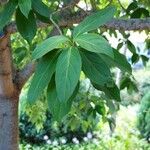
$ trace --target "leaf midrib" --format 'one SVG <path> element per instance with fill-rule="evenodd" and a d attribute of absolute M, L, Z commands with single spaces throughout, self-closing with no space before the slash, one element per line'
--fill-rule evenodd
<path fill-rule="evenodd" d="M 69 61 L 71 57 L 71 48 L 72 50 L 71 46 L 68 51 L 69 55 L 68 56 L 67 65 L 67 69 L 65 77 L 65 84 L 66 82 L 65 87 L 66 90 L 66 86 L 67 82 L 66 81 L 67 81 L 67 77 L 69 70 L 70 63 L 69 62 L 71 61 Z M 66 91 L 65 89 L 64 91 L 64 96 L 66 97 L 65 91 Z"/>

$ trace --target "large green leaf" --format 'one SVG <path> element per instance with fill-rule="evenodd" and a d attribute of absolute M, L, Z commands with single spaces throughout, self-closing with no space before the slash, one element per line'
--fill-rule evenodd
<path fill-rule="evenodd" d="M 13 14 L 17 5 L 16 1 L 12 0 L 10 0 L 4 7 L 2 11 L 1 13 L 0 11 L 0 31 L 3 30 L 4 26 L 7 25 L 8 22 L 10 21 Z"/>
<path fill-rule="evenodd" d="M 66 37 L 62 35 L 57 35 L 59 36 L 54 36 L 47 39 L 37 46 L 35 50 L 33 52 L 32 57 L 33 59 L 37 59 L 41 57 L 47 53 L 55 49 L 56 48 L 57 48 L 62 44 L 70 40 Z"/>
<path fill-rule="evenodd" d="M 105 85 L 103 86 L 96 84 L 93 83 L 93 86 L 97 89 L 104 92 L 105 93 L 107 98 L 112 99 L 117 101 L 121 101 L 120 95 L 120 91 L 116 84 L 114 82 L 113 86 L 111 86 L 109 87 Z"/>
<path fill-rule="evenodd" d="M 77 37 L 75 40 L 81 47 L 89 51 L 98 53 L 102 53 L 107 55 L 113 58 L 114 54 L 113 56 L 113 51 L 111 47 L 107 41 L 108 40 L 106 40 L 101 36 L 97 34 L 89 33 L 87 34 L 83 34 Z"/>
<path fill-rule="evenodd" d="M 71 107 L 72 101 L 77 93 L 78 89 L 78 85 L 76 88 L 71 97 L 68 101 L 60 101 L 57 96 L 56 87 L 54 79 L 52 78 L 51 82 L 49 84 L 47 91 L 47 96 L 48 104 L 51 114 L 52 112 L 53 119 L 60 122 L 63 118 L 70 110 Z"/>
<path fill-rule="evenodd" d="M 27 18 L 28 18 L 29 13 L 31 9 L 31 3 L 32 5 L 31 0 L 19 0 L 18 3 L 20 9 L 23 15 Z"/>
<path fill-rule="evenodd" d="M 78 49 L 74 47 L 70 47 L 70 48 L 63 50 L 61 54 L 58 59 L 58 61 L 56 67 L 56 89 L 58 97 L 60 101 L 67 101 L 69 99 L 73 92 L 76 86 L 80 76 L 81 66 L 81 58 Z"/>
<path fill-rule="evenodd" d="M 20 10 L 21 9 L 17 9 L 16 16 L 16 18 L 17 28 L 19 32 L 22 36 L 22 37 L 28 41 L 30 44 L 32 40 L 36 34 L 37 29 L 36 22 L 33 12 L 31 10 L 28 16 L 28 19 L 24 16 Z"/>
<path fill-rule="evenodd" d="M 49 6 L 47 6 L 40 0 L 32 0 L 32 6 L 35 12 L 44 17 L 49 18 L 50 18 L 50 13 L 51 13 L 48 7 Z"/>
<path fill-rule="evenodd" d="M 82 68 L 86 76 L 93 82 L 100 85 L 110 84 L 112 82 L 112 78 L 110 70 L 104 61 L 100 58 L 98 54 L 86 51 L 81 51 L 82 61 Z"/>
<path fill-rule="evenodd" d="M 132 73 L 132 69 L 130 64 L 128 62 L 125 56 L 117 51 L 118 50 L 113 49 L 114 57 L 114 59 L 111 58 L 106 55 L 102 54 L 99 54 L 99 55 L 105 62 L 109 67 L 118 67 L 121 71 L 130 73 L 131 74 Z"/>
<path fill-rule="evenodd" d="M 58 55 L 58 52 L 52 52 L 48 54 L 41 58 L 41 59 L 37 65 L 37 67 L 35 73 L 31 82 L 31 83 L 28 93 L 28 100 L 31 104 L 35 102 L 41 94 L 42 94 L 45 87 L 48 86 L 48 85 L 55 70 L 56 63 Z"/>
<path fill-rule="evenodd" d="M 109 21 L 109 20 L 113 18 L 115 12 L 115 8 L 113 6 L 109 6 L 111 7 L 108 7 L 95 13 L 94 13 L 91 15 L 87 17 L 76 27 L 75 28 L 73 34 L 74 38 L 75 38 L 81 34 L 95 29 Z"/>

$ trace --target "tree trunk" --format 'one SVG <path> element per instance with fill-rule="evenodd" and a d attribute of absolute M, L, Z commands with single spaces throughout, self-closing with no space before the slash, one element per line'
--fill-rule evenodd
<path fill-rule="evenodd" d="M 18 98 L 20 97 L 13 96 L 15 97 L 8 98 L 4 97 L 0 97 L 0 150 L 18 150 L 18 132 L 19 134 L 18 129 Z"/>
<path fill-rule="evenodd" d="M 10 41 L 10 34 L 6 33 L 1 39 L 0 37 L 0 150 L 18 150 L 18 109 L 19 95 L 20 91 L 14 81 L 15 75 L 14 77 L 13 68 L 12 59 Z"/>
<path fill-rule="evenodd" d="M 18 122 L 18 108 L 19 98 L 20 92 L 23 86 L 28 79 L 30 77 L 34 70 L 34 65 L 28 65 L 22 71 L 18 72 L 13 65 L 11 50 L 10 38 L 10 34 L 11 33 L 7 32 L 3 35 L 5 36 L 0 37 L 0 150 L 18 150 L 19 148 L 19 142 L 18 137 L 19 139 Z"/>

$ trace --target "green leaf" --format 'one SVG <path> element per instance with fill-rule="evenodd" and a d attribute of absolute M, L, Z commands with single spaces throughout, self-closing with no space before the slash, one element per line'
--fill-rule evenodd
<path fill-rule="evenodd" d="M 144 55 L 139 56 L 141 57 L 142 61 L 144 66 L 146 66 L 146 64 L 149 60 L 149 58 Z"/>
<path fill-rule="evenodd" d="M 106 104 L 109 108 L 109 113 L 112 114 L 116 113 L 119 109 L 117 103 L 115 101 L 108 99 L 106 99 Z M 110 117 L 110 119 L 111 119 L 111 118 Z"/>
<path fill-rule="evenodd" d="M 31 43 L 33 39 L 36 34 L 37 29 L 36 22 L 33 12 L 31 10 L 28 16 L 28 19 L 25 17 L 19 9 L 17 9 L 16 16 L 16 20 L 17 28 L 20 34 L 21 34 L 24 39 L 25 39 L 30 43 Z"/>
<path fill-rule="evenodd" d="M 35 12 L 44 17 L 48 18 L 49 20 L 51 12 L 50 11 L 47 5 L 46 5 L 40 0 L 32 0 L 32 6 Z"/>
<path fill-rule="evenodd" d="M 101 36 L 97 34 L 89 33 L 87 34 L 83 34 L 77 37 L 75 40 L 81 47 L 89 51 L 98 53 L 102 53 L 107 55 L 113 58 L 114 57 L 112 48 L 111 47 L 109 43 Z"/>
<path fill-rule="evenodd" d="M 138 4 L 137 1 L 132 1 L 134 2 L 130 3 L 126 10 L 128 14 L 130 11 L 137 9 L 135 8 L 138 8 Z"/>
<path fill-rule="evenodd" d="M 117 45 L 117 50 L 120 50 L 122 47 L 124 43 L 122 42 Z"/>
<path fill-rule="evenodd" d="M 128 40 L 127 39 L 127 43 L 126 43 L 128 48 L 130 51 L 130 52 L 134 54 L 135 52 L 136 54 L 136 49 L 132 42 Z"/>
<path fill-rule="evenodd" d="M 142 18 L 149 17 L 150 15 L 149 16 L 149 11 L 147 9 L 143 8 L 138 8 L 131 14 L 131 18 Z"/>
<path fill-rule="evenodd" d="M 146 49 L 150 49 L 150 39 L 147 39 L 145 40 L 146 44 Z"/>
<path fill-rule="evenodd" d="M 120 88 L 121 90 L 125 88 L 127 88 L 127 90 L 129 93 L 130 95 L 134 90 L 134 92 L 138 92 L 138 89 L 137 84 L 134 78 L 131 78 L 131 76 L 123 76 L 123 77 L 120 82 Z"/>
<path fill-rule="evenodd" d="M 47 94 L 48 104 L 51 114 L 52 112 L 53 119 L 60 122 L 63 117 L 68 113 L 71 107 L 71 101 L 64 102 L 60 102 L 57 96 L 56 87 L 55 88 L 55 83 L 50 82 L 49 87 L 48 85 Z"/>
<path fill-rule="evenodd" d="M 25 47 L 18 47 L 18 48 L 14 50 L 14 59 L 16 62 L 18 64 L 22 62 L 23 62 L 24 59 L 27 55 L 27 48 Z"/>
<path fill-rule="evenodd" d="M 120 88 L 121 90 L 127 87 L 129 87 L 130 83 L 132 82 L 130 78 L 126 76 L 124 76 L 120 82 Z"/>
<path fill-rule="evenodd" d="M 131 74 L 132 73 L 132 69 L 130 64 L 128 62 L 125 56 L 117 51 L 118 50 L 113 49 L 114 57 L 114 59 L 111 58 L 106 55 L 100 54 L 99 55 L 105 62 L 109 67 L 118 67 L 121 71 L 130 73 Z"/>
<path fill-rule="evenodd" d="M 58 55 L 58 52 L 52 52 L 48 54 L 41 58 L 41 59 L 37 65 L 37 67 L 35 73 L 31 82 L 31 83 L 28 93 L 28 100 L 30 104 L 34 103 L 43 92 L 44 88 L 48 85 L 55 70 L 56 63 Z"/>
<path fill-rule="evenodd" d="M 111 6 L 109 7 L 108 7 L 104 9 L 92 14 L 84 19 L 77 27 L 76 26 L 73 33 L 73 37 L 75 38 L 79 36 L 80 34 L 96 29 L 100 26 L 104 24 L 113 18 L 115 11 L 115 7 Z"/>
<path fill-rule="evenodd" d="M 134 64 L 138 62 L 140 58 L 140 56 L 138 54 L 134 53 L 131 58 L 132 64 Z"/>
<path fill-rule="evenodd" d="M 56 89 L 58 97 L 60 101 L 67 101 L 69 99 L 73 92 L 78 82 L 80 76 L 81 68 L 81 58 L 78 49 L 74 47 L 69 47 L 71 48 L 65 49 L 63 50 L 58 59 L 58 61 L 56 67 Z"/>
<path fill-rule="evenodd" d="M 104 61 L 95 53 L 85 51 L 81 51 L 82 61 L 82 68 L 85 74 L 91 81 L 101 85 L 108 84 L 112 81 L 112 78 L 110 70 Z"/>
<path fill-rule="evenodd" d="M 72 102 L 74 98 L 78 91 L 79 87 L 80 86 L 77 86 L 73 94 L 69 100 L 67 101 L 59 101 L 56 90 L 56 87 L 55 82 L 53 77 L 51 81 L 49 84 L 47 91 L 47 96 L 48 104 L 51 114 L 52 112 L 53 119 L 60 122 L 63 118 L 70 110 Z"/>
<path fill-rule="evenodd" d="M 101 103 L 95 106 L 95 109 L 100 115 L 105 116 L 106 112 L 105 106 L 104 103 Z"/>
<path fill-rule="evenodd" d="M 66 37 L 62 35 L 57 35 L 59 36 L 54 36 L 47 39 L 37 46 L 35 50 L 33 52 L 32 57 L 33 59 L 37 59 L 41 57 L 47 53 L 55 49 L 56 48 L 57 48 L 62 44 L 70 40 Z"/>
<path fill-rule="evenodd" d="M 10 21 L 13 14 L 17 5 L 16 1 L 12 0 L 10 0 L 4 7 L 2 11 L 1 13 L 0 11 L 0 31 L 3 30 L 4 26 L 7 25 L 8 22 Z"/>
<path fill-rule="evenodd" d="M 120 95 L 120 91 L 116 84 L 114 82 L 113 86 L 109 87 L 105 86 L 107 85 L 103 86 L 96 84 L 93 83 L 93 86 L 97 89 L 104 92 L 107 98 L 112 99 L 117 101 L 121 101 Z"/>
<path fill-rule="evenodd" d="M 36 14 L 36 18 L 40 21 L 44 23 L 49 23 L 47 24 L 51 23 L 50 18 L 47 18 L 39 14 L 35 11 L 33 12 Z"/>
<path fill-rule="evenodd" d="M 29 13 L 31 9 L 31 3 L 32 5 L 31 0 L 19 0 L 18 3 L 20 10 L 25 17 L 28 18 Z"/>

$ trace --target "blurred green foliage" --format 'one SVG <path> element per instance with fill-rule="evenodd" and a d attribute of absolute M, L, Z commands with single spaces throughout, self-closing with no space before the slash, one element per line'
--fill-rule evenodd
<path fill-rule="evenodd" d="M 150 143 L 150 92 L 149 92 L 145 94 L 141 101 L 139 113 L 138 118 L 138 128 L 141 133 L 142 137 L 146 138 L 148 142 L 149 141 Z"/>
<path fill-rule="evenodd" d="M 51 138 L 54 138 L 58 136 L 62 136 L 66 135 L 67 139 L 71 139 L 74 135 L 80 138 L 84 136 L 87 132 L 91 132 L 96 131 L 98 126 L 100 122 L 109 122 L 110 124 L 114 124 L 111 120 L 111 113 L 115 112 L 115 107 L 113 111 L 109 109 L 106 105 L 106 101 L 100 97 L 100 92 L 93 88 L 89 80 L 87 79 L 82 79 L 82 82 L 81 82 L 79 91 L 72 105 L 71 110 L 67 116 L 63 119 L 61 123 L 60 123 L 53 121 L 52 115 L 51 114 L 48 108 L 46 98 L 44 93 L 35 105 L 30 106 L 27 101 L 27 96 L 28 84 L 26 84 L 26 86 L 22 92 L 20 96 L 20 137 L 23 141 L 24 140 L 37 143 L 42 140 L 42 139 L 45 134 L 51 136 Z"/>
<path fill-rule="evenodd" d="M 71 140 L 76 137 L 79 141 L 79 143 L 62 143 L 62 137 L 66 142 L 65 136 L 59 136 L 52 140 L 50 135 L 45 136 L 45 144 L 35 145 L 37 144 L 31 144 L 24 142 L 20 144 L 20 150 L 30 149 L 33 150 L 83 150 L 119 150 L 117 149 L 124 150 L 150 150 L 150 146 L 149 145 L 145 140 L 141 139 L 138 138 L 140 134 L 136 128 L 136 112 L 138 108 L 138 105 L 134 105 L 136 106 L 122 107 L 119 111 L 117 117 L 117 127 L 114 133 L 111 137 L 109 134 L 108 127 L 108 123 L 102 124 L 100 124 L 99 129 L 100 127 L 99 131 L 95 132 L 90 140 L 86 134 L 82 137 L 80 142 L 80 138 L 75 135 L 71 138 L 71 136 L 69 140 Z"/>

